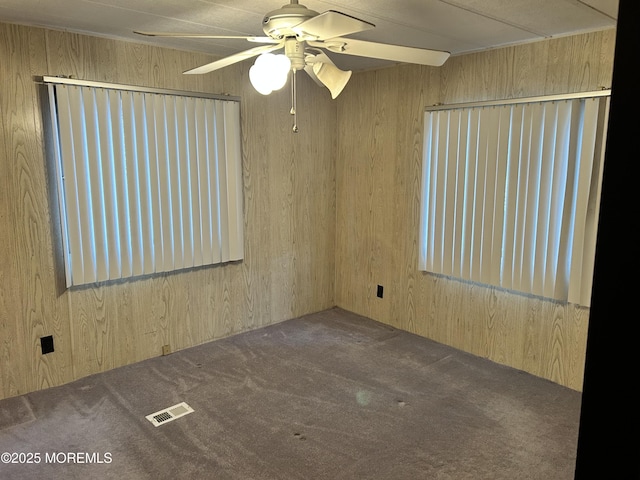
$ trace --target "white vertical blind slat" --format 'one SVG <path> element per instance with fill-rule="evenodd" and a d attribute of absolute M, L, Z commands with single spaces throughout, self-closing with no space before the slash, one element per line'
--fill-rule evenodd
<path fill-rule="evenodd" d="M 159 140 L 157 134 L 157 121 L 155 113 L 153 95 L 142 95 L 143 102 L 141 115 L 145 118 L 145 137 L 147 150 L 145 183 L 147 191 L 146 196 L 147 210 L 145 233 L 145 247 L 147 254 L 148 262 L 145 262 L 145 274 L 162 271 L 162 230 L 160 192 L 158 156 Z"/>
<path fill-rule="evenodd" d="M 491 283 L 494 277 L 499 278 L 499 272 L 494 272 L 493 257 L 494 249 L 493 240 L 496 224 L 496 210 L 495 212 L 498 155 L 501 108 L 489 108 L 484 110 L 486 117 L 485 123 L 488 130 L 484 137 L 486 141 L 482 149 L 484 160 L 484 173 L 481 183 L 484 194 L 484 199 L 482 209 L 482 223 L 481 274 L 482 282 Z"/>
<path fill-rule="evenodd" d="M 476 182 L 476 163 L 480 114 L 480 110 L 476 109 L 466 109 L 467 122 L 466 129 L 466 136 L 468 137 L 466 155 L 464 184 L 463 188 L 464 192 L 463 225 L 463 230 L 462 234 L 463 240 L 462 278 L 472 279 L 472 267 L 474 259 L 474 243 L 473 239 L 474 229 L 475 184 Z M 437 195 L 435 191 L 433 195 Z"/>
<path fill-rule="evenodd" d="M 95 155 L 95 137 L 93 129 L 92 94 L 80 86 L 80 96 L 71 98 L 72 110 L 74 112 L 76 125 L 82 124 L 82 135 L 74 135 L 74 148 L 76 152 L 76 158 L 81 160 L 76 165 L 78 177 L 78 199 L 83 202 L 80 207 L 81 219 L 83 262 L 83 272 L 86 278 L 90 278 L 94 282 L 99 281 L 96 262 L 94 208 L 94 190 L 99 190 L 92 182 L 92 166 L 96 161 L 89 161 L 89 155 Z"/>
<path fill-rule="evenodd" d="M 101 253 L 106 257 L 107 265 L 106 279 L 120 278 L 121 274 L 118 258 L 120 253 L 117 208 L 117 197 L 115 184 L 114 153 L 112 138 L 113 126 L 108 91 L 98 88 L 95 92 L 97 112 L 100 149 L 102 185 L 103 189 L 103 214 L 101 218 L 104 223 L 105 235 L 105 246 Z"/>
<path fill-rule="evenodd" d="M 421 192 L 420 217 L 420 232 L 426 232 L 430 221 L 429 208 L 430 203 L 427 198 L 428 193 L 431 191 L 429 187 L 430 183 L 431 161 L 432 155 L 427 146 L 431 146 L 432 122 L 434 114 L 430 112 L 425 112 L 424 119 L 424 134 L 423 143 L 425 146 L 425 153 L 423 157 L 422 173 Z M 427 263 L 428 240 L 430 236 L 421 233 L 418 264 L 419 270 L 428 270 Z"/>
<path fill-rule="evenodd" d="M 518 159 L 517 175 L 518 181 L 516 193 L 516 209 L 514 233 L 514 254 L 513 277 L 513 287 L 517 290 L 522 291 L 526 291 L 526 277 L 527 272 L 526 263 L 526 244 L 527 240 L 525 236 L 528 210 L 527 206 L 528 192 L 529 166 L 531 151 L 532 119 L 530 105 L 524 107 L 523 116 L 523 120 L 520 141 L 520 153 Z"/>
<path fill-rule="evenodd" d="M 579 144 L 575 176 L 575 182 L 576 188 L 574 196 L 574 220 L 569 279 L 569 286 L 568 299 L 574 303 L 579 303 L 581 291 L 581 282 L 583 275 L 584 240 L 586 235 L 587 213 L 595 152 L 595 143 L 585 139 L 595 138 L 597 134 L 598 105 L 594 100 L 584 102 L 582 108 L 583 122 L 577 136 L 577 140 Z"/>
<path fill-rule="evenodd" d="M 58 119 L 58 108 L 56 102 L 56 91 L 54 85 L 48 85 L 49 103 L 49 111 L 51 122 L 52 130 L 59 133 L 58 135 L 53 135 L 53 151 L 56 185 L 58 200 L 58 207 L 61 214 L 60 224 L 63 247 L 63 257 L 65 266 L 70 266 L 68 222 L 62 213 L 67 211 L 67 205 L 65 201 L 65 193 L 63 167 L 62 162 L 60 141 L 60 125 Z M 65 281 L 67 288 L 72 285 L 71 268 L 65 268 Z"/>
<path fill-rule="evenodd" d="M 124 183 L 126 192 L 125 197 L 127 216 L 126 228 L 130 233 L 130 241 L 128 246 L 130 271 L 133 276 L 141 275 L 143 271 L 142 244 L 142 234 L 140 225 L 141 219 L 139 192 L 138 186 L 139 180 L 137 151 L 135 143 L 135 136 L 137 132 L 135 128 L 135 118 L 133 92 L 122 92 L 121 96 L 122 100 L 123 133 L 124 145 L 124 167 L 126 171 L 126 179 Z M 133 132 L 127 136 L 126 132 Z"/>
<path fill-rule="evenodd" d="M 554 156 L 556 140 L 557 102 L 549 102 L 545 105 L 543 122 L 541 126 L 541 137 L 540 160 L 537 174 L 538 178 L 538 205 L 536 221 L 534 264 L 534 271 L 532 292 L 537 295 L 544 295 L 544 285 L 547 278 L 546 272 L 549 266 L 546 261 L 549 244 L 549 234 L 551 195 L 553 176 Z"/>
<path fill-rule="evenodd" d="M 149 143 L 148 137 L 149 131 L 145 109 L 145 94 L 137 93 L 132 96 L 132 104 L 136 133 L 134 142 L 136 153 L 136 160 L 138 183 L 133 187 L 137 190 L 139 213 L 140 239 L 139 246 L 140 250 L 141 274 L 147 275 L 155 272 L 154 257 L 153 224 L 153 206 L 151 194 L 151 175 Z"/>
<path fill-rule="evenodd" d="M 523 229 L 522 236 L 524 240 L 521 289 L 535 294 L 539 294 L 534 287 L 537 270 L 540 262 L 536 258 L 538 219 L 539 210 L 540 176 L 543 160 L 544 132 L 543 128 L 546 112 L 544 103 L 537 103 L 530 106 L 531 127 L 529 141 L 528 170 L 526 174 L 527 189 L 525 202 L 526 208 L 525 218 L 522 225 Z"/>
<path fill-rule="evenodd" d="M 185 105 L 186 109 L 186 118 L 189 154 L 189 174 L 190 196 L 189 200 L 191 241 L 190 242 L 192 265 L 198 266 L 203 264 L 203 257 L 201 227 L 202 229 L 201 220 L 202 217 L 198 178 L 199 174 L 199 158 L 197 134 L 197 130 L 196 103 L 195 99 L 186 99 Z"/>
<path fill-rule="evenodd" d="M 209 108 L 206 110 L 207 136 L 207 171 L 209 172 L 207 178 L 208 198 L 209 206 L 211 213 L 209 217 L 210 222 L 209 227 L 209 232 L 211 244 L 211 254 L 214 262 L 223 262 L 222 256 L 220 222 L 220 199 L 219 182 L 218 178 L 221 174 L 218 168 L 218 164 L 216 122 L 216 108 Z"/>
<path fill-rule="evenodd" d="M 202 264 L 212 263 L 211 227 L 211 216 L 210 195 L 207 181 L 209 176 L 207 142 L 207 122 L 204 102 L 200 99 L 195 99 L 193 108 L 194 122 L 196 157 L 196 168 L 194 171 L 196 179 L 194 191 L 197 196 L 196 200 L 199 205 L 200 212 L 197 231 L 194 241 L 197 245 L 196 249 L 199 253 Z"/>
<path fill-rule="evenodd" d="M 86 159 L 93 159 L 87 162 L 87 183 L 90 190 L 90 209 L 89 214 L 93 231 L 91 238 L 93 257 L 93 265 L 96 281 L 103 281 L 108 279 L 108 259 L 106 239 L 106 230 L 104 218 L 104 189 L 101 172 L 102 157 L 99 121 L 99 113 L 95 91 L 91 89 L 83 88 L 83 104 L 86 133 Z"/>
<path fill-rule="evenodd" d="M 216 186 L 218 194 L 218 232 L 221 255 L 221 261 L 225 262 L 230 260 L 230 255 L 229 236 L 225 233 L 229 231 L 228 205 L 228 194 L 226 178 L 227 174 L 227 163 L 221 160 L 226 150 L 226 142 L 224 122 L 224 111 L 222 102 L 216 100 L 215 107 L 214 127 L 215 135 L 215 147 L 217 163 L 216 167 L 218 173 Z"/>
<path fill-rule="evenodd" d="M 434 267 L 439 272 L 443 272 L 444 256 L 444 245 L 445 241 L 444 237 L 446 217 L 446 208 L 448 200 L 446 194 L 446 177 L 448 169 L 448 140 L 450 129 L 450 116 L 451 112 L 442 112 L 446 118 L 440 118 L 439 136 L 437 146 L 437 156 L 433 165 L 434 179 L 436 185 L 437 191 L 442 192 L 442 195 L 434 197 L 434 207 L 433 218 L 436 223 L 433 233 Z"/>
<path fill-rule="evenodd" d="M 175 96 L 176 104 L 176 135 L 178 139 L 178 161 L 177 163 L 179 174 L 180 195 L 181 199 L 180 210 L 181 220 L 180 231 L 182 236 L 183 248 L 183 259 L 182 268 L 190 267 L 194 267 L 193 256 L 193 223 L 191 203 L 192 202 L 191 183 L 191 162 L 195 161 L 190 143 L 190 138 L 189 129 L 187 125 L 187 103 L 185 97 Z"/>
<path fill-rule="evenodd" d="M 514 105 L 509 108 L 510 121 L 508 134 L 509 138 L 508 157 L 506 163 L 506 185 L 504 215 L 504 231 L 502 239 L 501 285 L 509 289 L 515 289 L 516 277 L 515 273 L 516 249 L 517 201 L 519 188 L 519 160 L 522 149 L 521 145 L 523 128 L 524 105 Z"/>
<path fill-rule="evenodd" d="M 566 168 L 565 183 L 562 201 L 559 241 L 559 263 L 554 294 L 555 298 L 566 298 L 568 294 L 570 276 L 571 248 L 572 250 L 574 232 L 572 230 L 575 225 L 575 198 L 577 186 L 575 183 L 576 179 L 576 169 L 579 168 L 577 156 L 580 148 L 578 131 L 583 117 L 580 103 L 567 102 L 568 118 L 565 153 L 566 157 Z"/>
<path fill-rule="evenodd" d="M 242 173 L 242 161 L 240 135 L 240 112 L 239 103 L 223 102 L 225 132 L 226 140 L 225 139 L 226 150 L 223 158 L 226 164 L 227 193 L 229 212 L 228 217 L 229 223 L 227 232 L 229 236 L 229 259 L 234 261 L 242 259 L 244 255 L 243 216 Z"/>
<path fill-rule="evenodd" d="M 607 128 L 607 124 L 606 120 L 609 114 L 609 97 L 592 100 L 598 104 L 598 124 L 604 126 L 598 129 L 597 138 L 594 148 L 594 167 L 590 186 L 587 215 L 585 226 L 583 261 L 583 269 L 584 273 L 581 279 L 581 288 L 579 296 L 583 305 L 590 301 L 593 279 L 597 233 L 597 228 L 601 198 L 601 193 L 604 157 L 605 151 L 605 141 Z"/>
<path fill-rule="evenodd" d="M 511 108 L 499 108 L 498 135 L 495 168 L 494 223 L 493 227 L 491 256 L 492 260 L 490 283 L 494 285 L 499 285 L 503 274 L 502 270 L 504 265 L 502 261 L 502 240 L 504 236 L 505 228 L 505 211 L 504 207 L 506 197 L 508 164 L 509 154 L 509 124 L 511 116 Z"/>
<path fill-rule="evenodd" d="M 454 271 L 454 265 L 455 263 L 454 252 L 456 212 L 458 198 L 456 185 L 457 181 L 459 153 L 459 145 L 460 111 L 452 111 L 448 122 L 449 128 L 448 132 L 445 158 L 446 162 L 443 177 L 445 193 L 443 197 L 445 200 L 442 219 L 443 226 L 442 239 L 442 274 L 451 275 Z"/>
<path fill-rule="evenodd" d="M 117 210 L 118 226 L 118 238 L 119 252 L 118 256 L 119 264 L 120 278 L 125 278 L 132 275 L 132 271 L 130 241 L 131 233 L 128 227 L 129 223 L 128 200 L 126 181 L 127 172 L 126 165 L 125 134 L 122 110 L 122 98 L 119 92 L 110 92 L 109 97 L 112 124 L 114 175 L 114 179 Z"/>
<path fill-rule="evenodd" d="M 557 117 L 555 129 L 556 133 L 554 155 L 554 164 L 552 177 L 548 234 L 548 252 L 546 258 L 546 270 L 544 296 L 555 298 L 558 272 L 563 267 L 560 263 L 562 258 L 561 245 L 561 240 L 563 221 L 563 205 L 567 181 L 567 166 L 569 150 L 569 140 L 571 105 L 567 102 L 557 102 Z"/>
<path fill-rule="evenodd" d="M 63 111 L 66 117 L 60 117 L 61 127 L 65 130 L 61 131 L 61 138 L 62 157 L 65 162 L 64 170 L 65 180 L 66 202 L 73 210 L 74 218 L 69 222 L 70 244 L 70 254 L 76 259 L 72 275 L 73 281 L 96 280 L 91 251 L 91 246 L 84 239 L 90 240 L 92 234 L 89 216 L 89 195 L 86 171 L 84 135 L 86 131 L 84 126 L 82 106 L 82 92 L 80 87 L 70 87 L 63 90 L 61 101 L 63 105 Z"/>
<path fill-rule="evenodd" d="M 424 194 L 425 204 L 425 231 L 433 232 L 433 235 L 425 235 L 423 240 L 425 259 L 425 270 L 435 271 L 433 263 L 434 256 L 433 251 L 434 247 L 435 229 L 434 211 L 435 203 L 433 198 L 434 194 L 437 190 L 434 185 L 435 184 L 434 157 L 437 156 L 437 148 L 438 140 L 432 136 L 437 132 L 437 127 L 439 120 L 439 112 L 430 112 L 428 124 L 430 129 L 427 136 L 429 152 L 424 155 L 429 155 L 425 160 L 425 166 L 428 170 L 425 174 Z"/>
<path fill-rule="evenodd" d="M 178 131 L 178 113 L 175 97 L 167 97 L 165 104 L 167 121 L 169 166 L 169 181 L 171 193 L 172 223 L 169 225 L 172 230 L 173 244 L 173 250 L 172 250 L 174 262 L 173 269 L 180 269 L 184 268 L 185 262 L 185 248 L 184 243 L 182 206 L 183 198 L 181 172 L 179 160 L 180 158 L 180 137 Z"/>
<path fill-rule="evenodd" d="M 456 129 L 457 141 L 456 164 L 456 181 L 453 188 L 455 189 L 455 219 L 453 225 L 454 238 L 451 243 L 452 247 L 452 276 L 462 276 L 464 248 L 464 227 L 466 200 L 465 182 L 467 151 L 467 144 L 468 136 L 465 134 L 468 127 L 468 112 L 461 109 L 457 123 Z"/>
<path fill-rule="evenodd" d="M 478 134 L 476 142 L 474 169 L 473 191 L 472 195 L 475 200 L 473 208 L 473 220 L 472 237 L 471 241 L 473 252 L 471 279 L 480 282 L 485 282 L 485 268 L 483 268 L 483 262 L 484 236 L 485 226 L 489 227 L 491 220 L 489 217 L 485 223 L 486 185 L 487 143 L 488 124 L 490 123 L 488 110 L 484 108 L 479 110 L 478 125 Z"/>
<path fill-rule="evenodd" d="M 161 265 L 157 271 L 173 271 L 175 266 L 174 257 L 173 216 L 173 195 L 170 178 L 171 161 L 172 155 L 169 143 L 169 138 L 171 133 L 167 119 L 166 101 L 166 97 L 158 95 L 154 97 L 154 110 L 156 130 L 156 143 L 158 155 L 158 180 L 160 200 L 159 205 L 161 224 L 160 228 L 161 232 L 162 246 Z"/>

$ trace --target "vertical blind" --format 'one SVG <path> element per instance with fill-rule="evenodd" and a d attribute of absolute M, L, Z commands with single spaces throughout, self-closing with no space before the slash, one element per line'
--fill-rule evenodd
<path fill-rule="evenodd" d="M 591 97 L 442 109 L 425 112 L 424 162 L 423 167 L 419 266 L 423 270 L 549 298 L 589 306 L 590 300 L 602 169 L 609 96 Z"/>
<path fill-rule="evenodd" d="M 49 90 L 65 258 L 67 286 L 145 275 L 243 259 L 242 183 L 239 105 L 237 101 L 79 85 L 49 84 Z"/>

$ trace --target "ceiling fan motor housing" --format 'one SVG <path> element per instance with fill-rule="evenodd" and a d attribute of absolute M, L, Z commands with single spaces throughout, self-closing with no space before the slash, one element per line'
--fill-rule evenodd
<path fill-rule="evenodd" d="M 291 62 L 291 68 L 294 70 L 301 70 L 305 68 L 305 42 L 301 42 L 293 38 L 287 38 L 285 41 L 285 54 Z"/>
<path fill-rule="evenodd" d="M 296 35 L 292 28 L 307 20 L 319 15 L 319 13 L 309 9 L 305 6 L 297 3 L 294 3 L 284 6 L 277 10 L 267 13 L 263 19 L 263 30 L 265 34 L 272 38 L 279 39 Z"/>

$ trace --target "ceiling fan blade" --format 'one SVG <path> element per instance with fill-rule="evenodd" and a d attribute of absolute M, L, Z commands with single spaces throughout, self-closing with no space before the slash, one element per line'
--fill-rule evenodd
<path fill-rule="evenodd" d="M 261 43 L 280 43 L 280 40 L 265 36 L 223 36 L 203 34 L 191 33 L 158 32 L 134 31 L 134 33 L 145 36 L 172 38 L 190 38 L 213 39 L 244 39 L 250 42 Z"/>
<path fill-rule="evenodd" d="M 268 45 L 256 47 L 224 58 L 184 72 L 184 74 L 204 74 L 245 60 L 256 56 L 260 54 L 273 51 L 283 47 L 283 42 L 276 45 Z"/>
<path fill-rule="evenodd" d="M 450 53 L 445 51 L 433 50 L 371 42 L 347 38 L 333 38 L 325 42 L 309 42 L 309 45 L 324 48 L 332 52 L 343 54 L 416 64 L 435 66 L 440 66 L 449 58 Z"/>
<path fill-rule="evenodd" d="M 337 11 L 329 10 L 291 28 L 302 40 L 320 40 L 338 37 L 364 31 L 376 27 L 373 24 Z"/>

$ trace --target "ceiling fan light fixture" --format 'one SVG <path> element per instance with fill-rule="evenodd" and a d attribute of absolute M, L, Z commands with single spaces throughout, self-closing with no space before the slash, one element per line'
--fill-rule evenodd
<path fill-rule="evenodd" d="M 266 36 L 231 36 L 187 33 L 135 32 L 143 35 L 179 38 L 244 39 L 250 42 L 266 44 L 247 49 L 184 72 L 186 74 L 205 74 L 256 57 L 255 63 L 249 70 L 250 81 L 255 89 L 264 96 L 285 87 L 291 70 L 292 112 L 295 116 L 296 84 L 296 73 L 302 69 L 318 86 L 327 88 L 334 100 L 341 93 L 350 79 L 352 72 L 338 69 L 326 52 L 404 63 L 432 66 L 441 66 L 451 54 L 444 51 L 366 41 L 347 37 L 376 27 L 372 23 L 335 10 L 319 13 L 299 4 L 299 0 L 289 0 L 288 4 L 263 16 L 263 30 Z M 270 53 L 284 48 L 284 54 L 276 55 Z"/>
<path fill-rule="evenodd" d="M 332 99 L 334 99 L 341 93 L 348 82 L 352 73 L 351 71 L 345 71 L 341 70 L 334 65 L 329 63 L 317 62 L 313 64 L 313 72 L 320 81 L 323 84 L 328 88 L 331 93 Z"/>
<path fill-rule="evenodd" d="M 291 63 L 289 59 L 286 55 L 281 54 L 263 53 L 256 60 L 254 64 L 249 71 L 249 78 L 254 88 L 261 94 L 266 95 L 280 89 L 286 84 L 291 67 Z"/>

